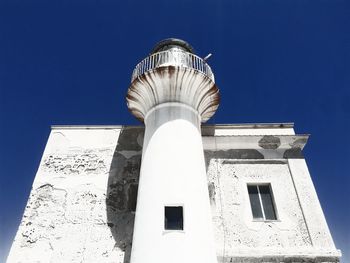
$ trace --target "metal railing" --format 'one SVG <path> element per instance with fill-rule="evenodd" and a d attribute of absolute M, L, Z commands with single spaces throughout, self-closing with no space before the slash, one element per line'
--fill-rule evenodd
<path fill-rule="evenodd" d="M 176 50 L 168 50 L 156 53 L 149 56 L 140 62 L 135 68 L 132 75 L 131 82 L 135 80 L 138 77 L 146 72 L 162 66 L 178 66 L 190 68 L 197 70 L 202 73 L 208 77 L 214 82 L 214 76 L 210 67 L 203 59 L 191 53 L 190 53 L 175 49 Z"/>

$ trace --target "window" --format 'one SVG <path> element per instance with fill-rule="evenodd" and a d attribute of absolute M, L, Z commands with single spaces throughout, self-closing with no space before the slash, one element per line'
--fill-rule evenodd
<path fill-rule="evenodd" d="M 165 230 L 183 230 L 183 207 L 181 206 L 165 206 L 165 224 L 164 226 Z"/>
<path fill-rule="evenodd" d="M 272 192 L 270 184 L 261 184 L 257 185 L 248 185 L 248 190 L 251 206 L 253 217 L 254 219 L 259 220 L 275 220 L 277 219 L 274 205 Z"/>

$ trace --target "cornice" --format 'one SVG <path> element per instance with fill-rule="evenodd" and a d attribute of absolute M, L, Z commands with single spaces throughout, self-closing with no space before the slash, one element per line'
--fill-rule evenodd
<path fill-rule="evenodd" d="M 221 149 L 219 150 L 238 149 L 251 149 L 274 150 L 282 149 L 284 150 L 293 149 L 297 149 L 302 150 L 308 141 L 309 135 L 305 134 L 299 135 L 244 135 L 222 136 L 202 136 L 203 143 L 206 150 L 214 150 Z"/>
<path fill-rule="evenodd" d="M 215 130 L 220 129 L 228 130 L 235 129 L 263 129 L 274 128 L 278 129 L 283 128 L 292 128 L 294 127 L 294 123 L 238 123 L 236 124 L 203 124 L 201 128 L 204 129 L 211 129 L 215 128 Z M 50 125 L 51 129 L 104 129 L 127 128 L 141 128 L 145 127 L 140 124 L 141 125 L 89 125 L 70 124 L 66 125 Z"/>

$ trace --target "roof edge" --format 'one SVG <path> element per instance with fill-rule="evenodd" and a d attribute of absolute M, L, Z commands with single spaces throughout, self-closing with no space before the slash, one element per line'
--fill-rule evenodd
<path fill-rule="evenodd" d="M 288 122 L 286 123 L 249 123 L 227 124 L 202 124 L 202 128 L 210 128 L 214 127 L 218 129 L 250 129 L 255 128 L 253 129 L 274 128 L 278 129 L 285 128 L 291 128 L 295 127 L 293 122 Z M 118 129 L 128 127 L 140 128 L 145 126 L 141 125 L 51 125 L 51 130 L 58 129 L 78 129 L 76 128 L 83 129 Z"/>

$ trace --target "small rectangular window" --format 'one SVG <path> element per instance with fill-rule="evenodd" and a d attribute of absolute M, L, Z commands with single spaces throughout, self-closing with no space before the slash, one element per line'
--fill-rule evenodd
<path fill-rule="evenodd" d="M 269 184 L 260 184 L 258 185 L 248 185 L 248 190 L 251 206 L 253 217 L 254 219 L 261 220 L 277 220 L 276 213 L 273 201 L 273 197 L 271 187 Z"/>
<path fill-rule="evenodd" d="M 183 207 L 181 206 L 165 206 L 165 224 L 164 226 L 165 230 L 183 230 Z"/>

